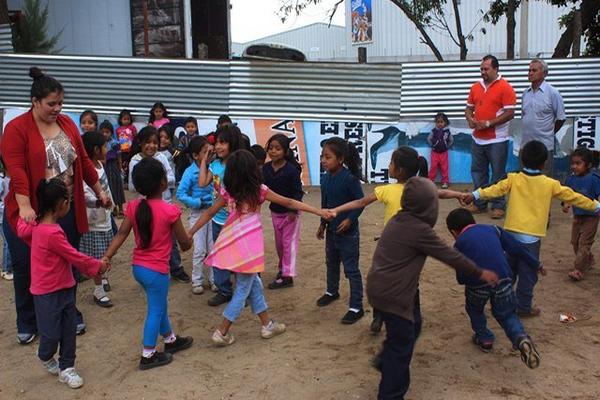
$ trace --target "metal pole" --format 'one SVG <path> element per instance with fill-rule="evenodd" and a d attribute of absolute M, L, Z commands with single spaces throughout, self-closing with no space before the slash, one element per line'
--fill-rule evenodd
<path fill-rule="evenodd" d="M 529 0 L 524 0 L 521 2 L 520 29 L 519 38 L 520 42 L 519 47 L 520 47 L 519 54 L 519 58 L 523 59 L 528 58 L 528 38 L 529 16 Z"/>
<path fill-rule="evenodd" d="M 184 22 L 184 30 L 185 52 L 185 57 L 190 60 L 193 56 L 192 26 L 192 24 L 191 0 L 183 0 Z"/>
<path fill-rule="evenodd" d="M 148 5 L 147 0 L 143 0 L 142 2 L 143 6 L 143 10 L 144 32 L 144 56 L 147 57 L 149 56 L 149 36 L 148 32 L 149 28 L 148 17 Z"/>

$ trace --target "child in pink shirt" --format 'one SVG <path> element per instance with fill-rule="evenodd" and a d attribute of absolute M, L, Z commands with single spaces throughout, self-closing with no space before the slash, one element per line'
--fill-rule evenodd
<path fill-rule="evenodd" d="M 157 130 L 165 124 L 170 122 L 170 119 L 168 117 L 168 113 L 165 106 L 162 103 L 158 102 L 151 107 L 150 114 L 148 124 L 154 126 Z"/>
<path fill-rule="evenodd" d="M 105 254 L 106 259 L 111 259 L 127 238 L 132 229 L 134 230 L 135 244 L 132 263 L 134 277 L 146 292 L 148 306 L 143 335 L 143 350 L 139 365 L 140 370 L 144 370 L 168 364 L 172 361 L 172 354 L 190 347 L 193 341 L 192 337 L 181 337 L 174 334 L 168 317 L 169 260 L 173 242 L 172 237 L 174 233 L 182 250 L 188 250 L 191 246 L 191 242 L 180 219 L 181 211 L 177 206 L 162 200 L 162 193 L 167 187 L 166 173 L 161 162 L 148 156 L 136 164 L 132 171 L 132 181 L 135 188 L 144 197 L 128 202 L 125 212 L 125 217 L 117 234 Z M 165 341 L 164 352 L 156 352 L 156 343 L 159 333 Z"/>
<path fill-rule="evenodd" d="M 62 180 L 56 178 L 48 181 L 41 180 L 36 193 L 39 206 L 39 215 L 36 222 L 28 223 L 19 218 L 17 229 L 17 235 L 31 246 L 31 284 L 30 289 L 35 304 L 37 325 L 40 336 L 38 356 L 49 373 L 59 376 L 59 381 L 65 383 L 72 388 L 80 388 L 84 381 L 74 369 L 76 346 L 76 331 L 75 284 L 71 264 L 86 275 L 93 277 L 108 270 L 109 264 L 80 253 L 70 245 L 64 232 L 57 221 L 68 213 L 70 206 L 68 189 Z M 54 358 L 60 343 L 59 361 Z"/>

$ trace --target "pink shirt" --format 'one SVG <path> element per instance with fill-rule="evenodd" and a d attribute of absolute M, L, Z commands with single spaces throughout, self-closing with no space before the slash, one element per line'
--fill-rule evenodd
<path fill-rule="evenodd" d="M 17 235 L 31 247 L 31 279 L 30 292 L 34 295 L 41 295 L 72 287 L 76 284 L 73 275 L 71 265 L 79 269 L 83 274 L 92 277 L 98 274 L 101 264 L 100 260 L 95 259 L 79 252 L 70 245 L 62 228 L 57 224 L 34 223 L 30 224 L 19 218 L 17 225 Z"/>
<path fill-rule="evenodd" d="M 170 122 L 171 121 L 167 118 L 162 118 L 158 120 L 156 120 L 151 124 L 157 129 L 158 129 L 164 125 Z"/>
<path fill-rule="evenodd" d="M 169 273 L 169 260 L 172 247 L 172 234 L 173 224 L 177 222 L 181 215 L 181 210 L 176 205 L 170 204 L 160 199 L 154 199 L 148 200 L 152 213 L 152 235 L 150 245 L 146 248 L 142 250 L 135 216 L 137 209 L 142 199 L 138 199 L 128 202 L 125 212 L 125 216 L 132 222 L 134 231 L 136 245 L 133 252 L 132 264 L 145 267 L 154 271 L 165 274 Z"/>

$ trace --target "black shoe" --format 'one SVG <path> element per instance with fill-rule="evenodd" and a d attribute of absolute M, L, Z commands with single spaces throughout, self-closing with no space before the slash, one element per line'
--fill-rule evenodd
<path fill-rule="evenodd" d="M 379 353 L 377 354 L 371 358 L 370 363 L 370 365 L 378 371 L 381 372 L 382 368 L 382 366 L 381 353 Z"/>
<path fill-rule="evenodd" d="M 150 357 L 141 357 L 139 365 L 139 370 L 146 370 L 168 364 L 172 362 L 173 358 L 171 354 L 163 352 L 156 352 Z"/>
<path fill-rule="evenodd" d="M 370 326 L 370 331 L 373 333 L 377 333 L 381 332 L 382 328 L 383 322 L 382 318 L 379 316 L 374 316 L 372 322 Z"/>
<path fill-rule="evenodd" d="M 293 278 L 289 277 L 278 277 L 272 282 L 268 285 L 268 288 L 273 290 L 276 289 L 280 289 L 294 286 Z"/>
<path fill-rule="evenodd" d="M 342 324 L 354 324 L 364 316 L 364 309 L 363 311 L 362 309 L 357 312 L 351 311 L 349 310 L 344 316 L 341 320 Z"/>
<path fill-rule="evenodd" d="M 191 278 L 190 277 L 185 271 L 182 266 L 182 268 L 173 273 L 171 273 L 171 278 L 179 282 L 183 283 L 187 283 L 191 282 Z"/>
<path fill-rule="evenodd" d="M 211 306 L 218 306 L 222 304 L 227 303 L 231 300 L 232 296 L 226 296 L 220 293 L 218 293 L 208 300 L 208 305 Z"/>
<path fill-rule="evenodd" d="M 185 337 L 176 336 L 176 340 L 171 343 L 165 343 L 164 347 L 164 351 L 167 353 L 173 354 L 179 351 L 187 349 L 191 346 L 193 342 L 193 338 L 189 336 Z"/>
<path fill-rule="evenodd" d="M 334 301 L 340 298 L 339 292 L 338 294 L 332 295 L 326 293 L 318 299 L 316 304 L 320 307 L 324 307 L 328 305 Z"/>

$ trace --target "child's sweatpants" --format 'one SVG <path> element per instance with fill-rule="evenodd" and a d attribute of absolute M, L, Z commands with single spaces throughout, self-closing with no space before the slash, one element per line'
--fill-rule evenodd
<path fill-rule="evenodd" d="M 76 349 L 76 340 L 77 312 L 75 306 L 76 297 L 75 294 L 75 287 L 70 288 L 62 289 L 51 293 L 40 295 L 33 295 L 33 299 L 35 306 L 37 327 L 40 337 L 38 352 L 38 357 L 43 361 L 47 361 L 54 357 L 58 349 L 59 351 L 59 367 L 61 371 L 74 366 Z"/>
<path fill-rule="evenodd" d="M 593 244 L 597 230 L 600 216 L 596 215 L 577 215 L 573 217 L 571 243 L 575 253 L 574 268 L 582 272 L 586 272 L 591 267 L 594 262 L 594 257 L 591 252 L 591 248 Z"/>
<path fill-rule="evenodd" d="M 448 184 L 449 182 L 449 170 L 448 151 L 440 153 L 431 150 L 431 162 L 429 174 L 429 179 L 434 182 L 436 178 L 438 170 L 438 166 L 441 170 L 441 174 L 442 178 L 441 182 Z"/>
<path fill-rule="evenodd" d="M 296 270 L 296 259 L 298 246 L 300 235 L 300 213 L 295 214 L 294 218 L 290 220 L 290 214 L 286 213 L 279 213 L 271 212 L 272 220 L 274 231 L 276 249 L 279 259 L 279 263 L 278 268 L 282 277 L 293 277 L 297 275 Z"/>
<path fill-rule="evenodd" d="M 192 286 L 202 286 L 204 282 L 204 261 L 213 246 L 212 223 L 208 223 L 195 233 L 193 239 L 192 274 Z M 188 222 L 190 229 L 207 209 L 191 209 Z M 208 279 L 211 284 L 214 284 L 213 268 L 208 265 Z"/>

